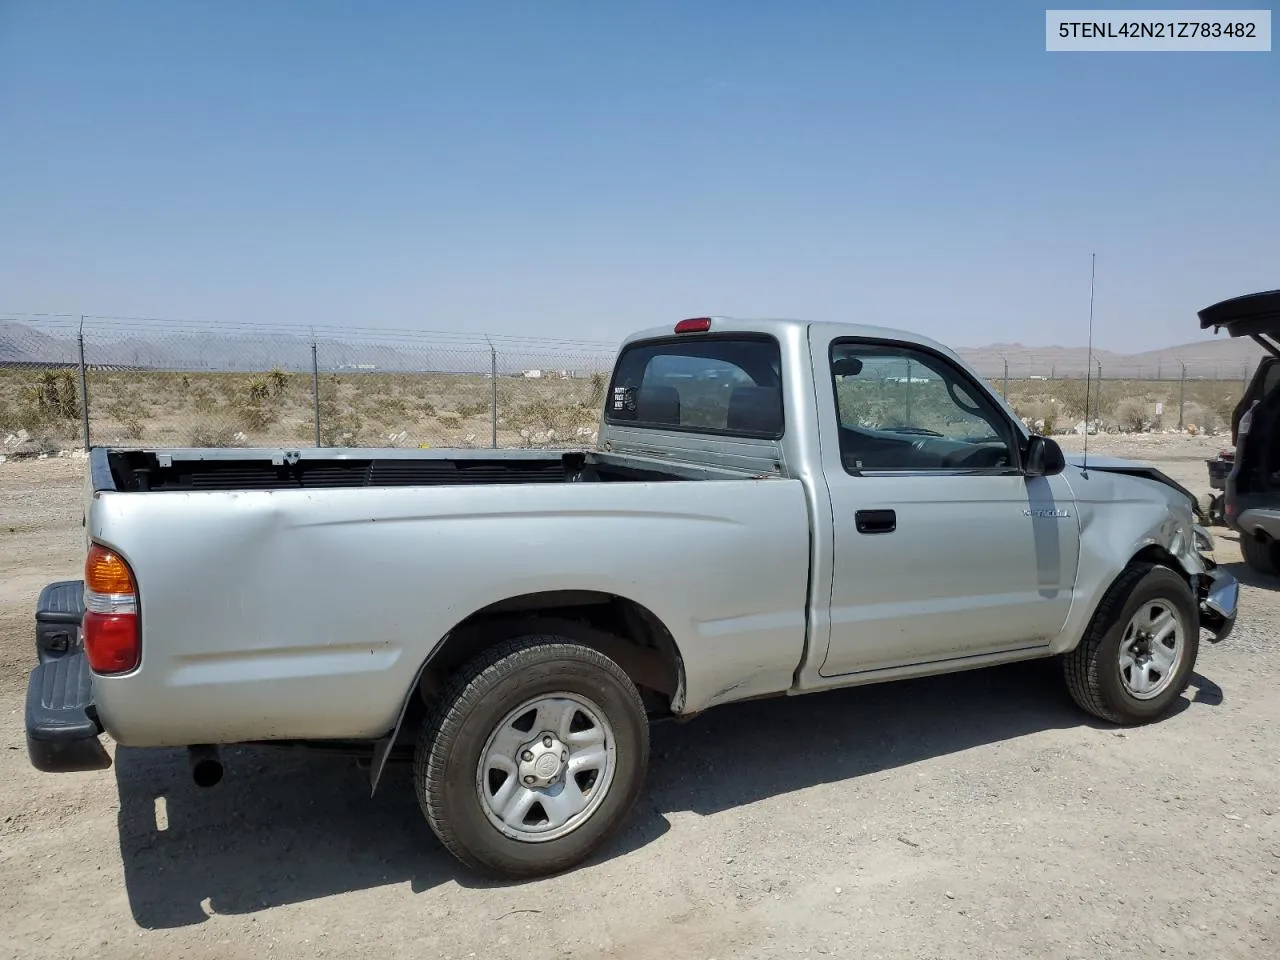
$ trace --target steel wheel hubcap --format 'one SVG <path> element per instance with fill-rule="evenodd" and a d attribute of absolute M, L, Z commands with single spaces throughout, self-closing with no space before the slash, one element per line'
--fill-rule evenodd
<path fill-rule="evenodd" d="M 608 793 L 616 769 L 615 735 L 599 707 L 584 696 L 556 692 L 531 699 L 512 710 L 497 725 L 484 745 L 477 770 L 476 786 L 481 806 L 492 825 L 507 837 L 526 842 L 545 842 L 567 835 L 588 820 Z"/>
<path fill-rule="evenodd" d="M 1170 685 L 1182 657 L 1186 631 L 1180 613 L 1170 602 L 1156 599 L 1145 604 L 1134 614 L 1126 628 L 1119 647 L 1118 665 L 1122 684 L 1127 692 L 1136 699 L 1147 700 L 1158 696 Z"/>

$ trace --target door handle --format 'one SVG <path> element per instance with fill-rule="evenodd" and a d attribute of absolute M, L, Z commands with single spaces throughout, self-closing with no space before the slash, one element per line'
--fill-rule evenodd
<path fill-rule="evenodd" d="M 860 510 L 855 512 L 855 525 L 858 533 L 869 534 L 890 533 L 896 531 L 896 512 L 891 509 L 882 509 L 878 510 Z"/>

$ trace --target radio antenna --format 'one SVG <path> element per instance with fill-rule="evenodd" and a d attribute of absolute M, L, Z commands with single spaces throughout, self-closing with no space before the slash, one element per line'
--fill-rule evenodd
<path fill-rule="evenodd" d="M 1093 365 L 1092 346 L 1096 265 L 1096 253 L 1091 253 L 1091 268 L 1089 314 L 1087 342 L 1086 383 L 1084 430 L 1084 447 L 1082 461 L 1082 473 L 1084 477 L 1088 478 L 1088 442 L 1090 427 L 1091 374 Z"/>

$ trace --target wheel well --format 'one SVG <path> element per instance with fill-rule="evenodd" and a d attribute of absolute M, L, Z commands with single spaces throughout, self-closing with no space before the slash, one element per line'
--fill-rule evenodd
<path fill-rule="evenodd" d="M 481 651 L 518 633 L 545 632 L 561 633 L 612 658 L 635 683 L 651 712 L 668 713 L 683 687 L 683 665 L 673 637 L 657 617 L 645 607 L 622 596 L 596 591 L 556 591 L 512 597 L 481 609 L 455 626 L 425 667 L 419 686 L 422 697 L 427 700 L 440 691 L 452 673 Z"/>
<path fill-rule="evenodd" d="M 1190 576 L 1179 560 L 1167 550 L 1158 544 L 1150 544 L 1134 555 L 1126 566 L 1131 566 L 1136 563 L 1146 562 L 1167 567 L 1175 572 L 1190 584 Z"/>

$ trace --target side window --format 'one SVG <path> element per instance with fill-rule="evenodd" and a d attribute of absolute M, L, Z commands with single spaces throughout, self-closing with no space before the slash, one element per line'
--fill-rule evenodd
<path fill-rule="evenodd" d="M 907 346 L 850 341 L 833 344 L 831 365 L 837 408 L 841 455 L 844 466 L 849 472 L 899 471 L 1008 470 L 1017 464 L 1010 424 L 968 378 L 942 359 Z"/>

